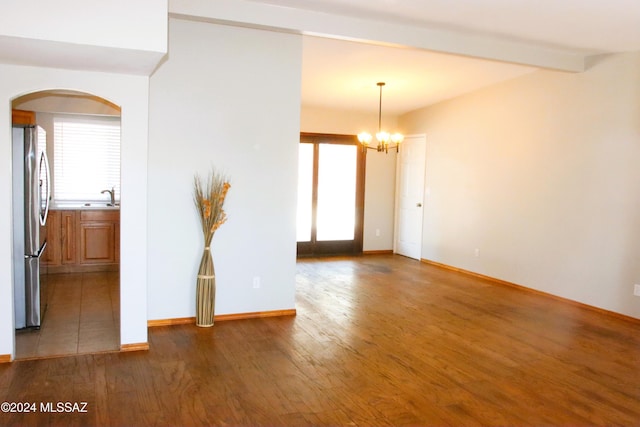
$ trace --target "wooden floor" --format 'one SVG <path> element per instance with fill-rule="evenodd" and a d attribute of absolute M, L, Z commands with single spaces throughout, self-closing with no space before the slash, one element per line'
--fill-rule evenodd
<path fill-rule="evenodd" d="M 346 426 L 408 425 L 431 426 L 533 426 L 640 425 L 640 322 L 626 320 L 522 290 L 491 283 L 398 256 L 381 255 L 348 259 L 304 260 L 298 262 L 296 316 L 219 322 L 211 329 L 187 325 L 151 328 L 149 352 L 113 353 L 16 362 L 0 365 L 0 402 L 87 402 L 86 413 L 0 413 L 0 425 L 119 426 L 123 425 Z"/>
<path fill-rule="evenodd" d="M 48 302 L 41 329 L 37 330 L 22 330 L 16 332 L 16 359 L 24 359 L 92 353 L 104 351 L 118 351 L 120 347 L 119 328 L 119 276 L 117 272 L 50 274 L 43 277 Z"/>

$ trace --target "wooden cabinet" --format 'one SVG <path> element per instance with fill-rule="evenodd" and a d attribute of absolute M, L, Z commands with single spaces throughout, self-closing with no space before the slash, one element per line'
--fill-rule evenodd
<path fill-rule="evenodd" d="M 50 211 L 47 230 L 48 247 L 53 246 L 43 261 L 44 265 L 48 266 L 48 273 L 100 271 L 118 270 L 119 261 L 119 210 L 81 210 L 71 211 L 63 210 L 61 211 Z"/>
<path fill-rule="evenodd" d="M 22 125 L 20 126 L 28 125 L 36 125 L 36 117 L 34 112 L 32 111 L 16 110 L 12 110 L 12 125 Z"/>
<path fill-rule="evenodd" d="M 116 261 L 116 224 L 119 223 L 119 211 L 80 211 L 79 231 L 80 243 L 80 252 L 79 263 L 84 265 L 99 264 L 114 264 Z"/>

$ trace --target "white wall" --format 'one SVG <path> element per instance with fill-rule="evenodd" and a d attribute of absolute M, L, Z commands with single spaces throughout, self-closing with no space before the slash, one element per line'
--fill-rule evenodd
<path fill-rule="evenodd" d="M 145 264 L 147 248 L 147 230 L 145 226 L 147 219 L 147 131 L 148 109 L 148 77 L 31 67 L 0 65 L 0 123 L 0 201 L 0 258 L 0 354 L 14 354 L 14 341 L 12 252 L 11 167 L 11 100 L 26 93 L 50 89 L 65 89 L 83 91 L 103 97 L 122 107 L 121 162 L 122 201 L 121 213 L 121 344 L 147 343 L 147 312 L 146 301 L 147 269 Z"/>
<path fill-rule="evenodd" d="M 3 11 L 0 15 L 0 36 L 4 36 L 118 48 L 146 51 L 166 52 L 167 29 L 166 24 L 168 6 L 166 0 L 112 0 L 108 1 L 86 0 L 57 0 L 53 2 L 37 0 L 23 0 L 19 1 L 3 1 L 2 6 Z"/>
<path fill-rule="evenodd" d="M 197 215 L 191 199 L 194 173 L 206 174 L 212 165 L 227 173 L 232 183 L 225 206 L 229 219 L 215 234 L 212 246 L 217 281 L 216 314 L 242 313 L 295 308 L 295 228 L 298 136 L 299 138 L 301 55 L 301 36 L 196 22 L 170 19 L 169 56 L 150 79 L 149 166 L 149 319 L 168 319 L 194 316 L 196 274 L 203 246 Z M 253 279 L 256 275 L 261 278 L 261 289 L 253 289 Z"/>
<path fill-rule="evenodd" d="M 111 72 L 149 76 L 166 53 L 168 0 L 141 0 L 133 2 L 124 0 L 105 1 L 93 0 L 63 0 L 52 2 L 36 0 L 27 0 L 18 2 L 3 2 L 0 18 L 0 62 L 19 65 L 92 71 Z"/>
<path fill-rule="evenodd" d="M 597 58 L 587 72 L 579 74 L 542 71 L 405 115 L 399 120 L 408 133 L 427 133 L 426 185 L 431 193 L 425 199 L 423 245 L 423 258 L 480 273 L 605 309 L 640 318 L 640 298 L 632 296 L 633 284 L 640 283 L 640 167 L 640 52 Z"/>
<path fill-rule="evenodd" d="M 368 150 L 366 162 L 363 251 L 393 250 L 394 209 L 396 153 L 383 154 L 372 150 Z M 306 132 L 355 135 L 366 130 L 373 134 L 377 128 L 377 113 L 367 113 L 303 106 L 301 112 L 301 131 Z M 396 131 L 397 120 L 396 116 L 385 116 L 384 121 L 389 131 Z M 379 235 L 375 234 L 379 229 Z"/>

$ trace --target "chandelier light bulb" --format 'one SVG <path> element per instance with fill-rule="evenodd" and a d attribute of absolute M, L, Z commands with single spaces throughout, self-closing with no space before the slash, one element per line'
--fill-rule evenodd
<path fill-rule="evenodd" d="M 396 144 L 400 144 L 404 139 L 404 137 L 402 134 L 398 133 L 395 133 L 391 135 L 391 141 Z"/>
<path fill-rule="evenodd" d="M 384 131 L 379 131 L 381 132 L 376 133 L 376 138 L 379 143 L 386 145 L 388 144 L 390 139 L 390 135 L 389 133 Z"/>
<path fill-rule="evenodd" d="M 357 137 L 360 143 L 364 144 L 366 146 L 370 143 L 372 139 L 372 135 L 366 132 L 360 132 Z"/>

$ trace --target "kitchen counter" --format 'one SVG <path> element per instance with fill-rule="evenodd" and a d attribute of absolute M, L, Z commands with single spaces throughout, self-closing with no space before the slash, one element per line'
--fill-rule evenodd
<path fill-rule="evenodd" d="M 49 208 L 51 210 L 120 210 L 120 205 L 111 206 L 104 202 L 89 202 L 87 203 L 52 203 Z"/>

